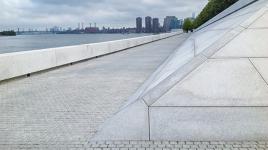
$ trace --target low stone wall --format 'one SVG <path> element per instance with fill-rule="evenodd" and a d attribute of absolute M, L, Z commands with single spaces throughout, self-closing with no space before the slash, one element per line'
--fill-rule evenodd
<path fill-rule="evenodd" d="M 112 41 L 99 43 L 87 44 L 80 45 L 46 49 L 30 51 L 16 52 L 14 53 L 0 54 L 0 81 L 32 73 L 52 68 L 72 63 L 88 59 L 107 54 L 112 53 L 133 47 L 148 43 L 170 37 L 181 33 L 183 32 L 171 32 L 173 33 L 168 33 L 141 37 Z"/>

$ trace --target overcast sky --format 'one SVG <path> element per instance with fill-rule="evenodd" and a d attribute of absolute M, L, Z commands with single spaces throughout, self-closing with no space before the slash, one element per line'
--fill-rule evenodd
<path fill-rule="evenodd" d="M 55 25 L 65 27 L 76 27 L 79 22 L 84 22 L 86 27 L 91 21 L 92 23 L 96 22 L 98 26 L 123 27 L 123 26 L 132 27 L 135 25 L 135 18 L 139 16 L 143 17 L 147 16 L 158 17 L 162 23 L 164 16 L 171 15 L 180 18 L 190 17 L 194 11 L 197 15 L 208 1 L 206 0 L 0 0 L 0 28 L 5 29 L 9 27 L 14 28 L 20 27 L 21 28 L 42 28 L 51 27 Z"/>

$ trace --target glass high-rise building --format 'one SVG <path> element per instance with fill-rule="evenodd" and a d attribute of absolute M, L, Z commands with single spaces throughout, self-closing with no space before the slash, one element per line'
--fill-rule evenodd
<path fill-rule="evenodd" d="M 136 33 L 141 33 L 142 31 L 142 18 L 141 17 L 137 17 L 136 20 Z"/>
<path fill-rule="evenodd" d="M 148 17 L 145 17 L 145 32 L 147 33 L 151 33 L 152 31 L 152 18 L 150 16 L 146 16 Z"/>
<path fill-rule="evenodd" d="M 180 28 L 181 22 L 180 24 L 180 20 L 178 20 L 178 18 L 174 16 L 167 16 L 164 20 L 164 30 L 166 31 L 170 31 L 172 29 L 176 29 Z"/>
<path fill-rule="evenodd" d="M 159 19 L 157 18 L 153 18 L 153 33 L 159 33 L 160 32 L 159 25 Z"/>

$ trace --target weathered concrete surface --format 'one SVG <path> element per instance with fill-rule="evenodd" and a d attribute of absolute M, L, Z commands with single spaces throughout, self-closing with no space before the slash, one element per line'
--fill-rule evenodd
<path fill-rule="evenodd" d="M 28 145 L 37 144 L 57 145 L 76 144 L 80 144 L 85 142 L 95 133 L 97 128 L 109 117 L 114 113 L 118 111 L 119 108 L 128 98 L 144 81 L 166 58 L 180 43 L 185 37 L 176 36 L 171 38 L 159 41 L 117 53 L 94 59 L 88 61 L 38 74 L 35 74 L 28 78 L 23 78 L 0 83 L 0 145 L 10 146 L 18 144 Z"/>

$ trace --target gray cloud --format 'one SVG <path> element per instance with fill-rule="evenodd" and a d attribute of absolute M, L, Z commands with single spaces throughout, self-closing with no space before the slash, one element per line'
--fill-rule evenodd
<path fill-rule="evenodd" d="M 104 1 L 102 0 L 32 0 L 32 3 L 36 4 L 47 5 L 62 6 L 78 6 L 83 7 L 87 6 L 91 4 L 97 3 L 101 3 Z"/>
<path fill-rule="evenodd" d="M 159 17 L 161 21 L 166 15 L 173 15 L 179 18 L 183 18 L 191 16 L 192 12 L 199 13 L 207 2 L 207 0 L 168 0 L 170 1 L 162 0 L 0 0 L 0 17 L 1 21 L 0 28 L 14 27 L 12 28 L 21 27 L 25 28 L 36 27 L 49 27 L 54 25 L 67 27 L 68 26 L 76 26 L 78 22 L 84 22 L 85 24 L 89 24 L 89 22 L 96 22 L 100 26 L 110 26 L 114 27 L 131 26 L 135 26 L 135 18 L 138 16 L 146 17 L 145 16 Z"/>

